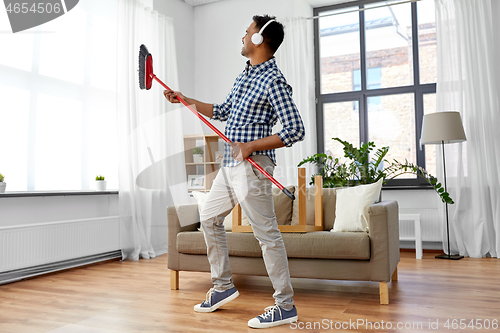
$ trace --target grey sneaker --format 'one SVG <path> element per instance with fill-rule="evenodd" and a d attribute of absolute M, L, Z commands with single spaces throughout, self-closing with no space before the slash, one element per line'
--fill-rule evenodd
<path fill-rule="evenodd" d="M 276 305 L 265 308 L 265 313 L 254 318 L 248 321 L 248 326 L 252 328 L 266 328 L 273 327 L 281 325 L 288 324 L 298 321 L 297 311 L 294 305 L 291 310 L 286 310 Z"/>
<path fill-rule="evenodd" d="M 206 296 L 206 300 L 201 303 L 194 306 L 194 311 L 199 312 L 213 312 L 221 306 L 233 300 L 239 296 L 239 293 L 235 287 L 231 288 L 222 292 L 219 292 L 212 288 L 207 292 Z"/>

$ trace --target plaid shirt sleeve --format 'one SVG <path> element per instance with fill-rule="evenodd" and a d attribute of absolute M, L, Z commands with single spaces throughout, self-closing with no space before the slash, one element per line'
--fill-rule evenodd
<path fill-rule="evenodd" d="M 277 133 L 280 138 L 286 147 L 290 147 L 295 143 L 303 140 L 305 136 L 305 129 L 299 112 L 292 98 L 292 88 L 287 83 L 279 79 L 271 83 L 268 89 L 268 100 L 276 112 L 283 127 L 281 131 Z"/>
<path fill-rule="evenodd" d="M 232 89 L 231 91 L 226 98 L 222 104 L 213 104 L 213 115 L 211 119 L 222 121 L 227 121 L 228 117 L 229 117 L 232 106 L 232 94 L 233 96 Z"/>

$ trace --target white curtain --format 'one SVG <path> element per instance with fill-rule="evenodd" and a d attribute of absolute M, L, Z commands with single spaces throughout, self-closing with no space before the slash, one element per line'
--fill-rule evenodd
<path fill-rule="evenodd" d="M 119 147 L 119 207 L 121 222 L 122 259 L 148 259 L 167 252 L 167 232 L 166 209 L 167 205 L 188 202 L 182 129 L 181 110 L 173 108 L 163 97 L 163 87 L 154 80 L 152 90 L 140 90 L 138 82 L 138 58 L 140 45 L 145 44 L 152 55 L 154 72 L 162 81 L 173 88 L 178 87 L 177 64 L 176 59 L 173 21 L 144 6 L 142 2 L 130 0 L 119 0 L 117 76 L 118 80 L 117 101 Z"/>
<path fill-rule="evenodd" d="M 456 203 L 450 207 L 450 224 L 451 252 L 472 257 L 499 256 L 500 250 L 500 103 L 500 39 L 496 20 L 500 17 L 500 0 L 436 0 L 436 14 L 438 57 L 437 100 L 437 111 L 455 110 L 461 113 L 467 138 L 466 142 L 458 144 L 450 144 L 445 146 L 449 193 Z M 445 250 L 447 246 L 446 231 L 443 231 L 443 242 Z"/>
<path fill-rule="evenodd" d="M 291 18 L 280 21 L 285 25 L 285 36 L 284 41 L 276 53 L 276 58 L 278 66 L 293 89 L 293 98 L 299 110 L 306 129 L 306 138 L 301 142 L 296 144 L 290 148 L 281 148 L 276 150 L 277 160 L 278 166 L 275 171 L 275 178 L 285 186 L 295 184 L 297 184 L 297 165 L 302 159 L 315 153 L 317 145 L 316 142 L 316 121 L 313 50 L 313 30 L 312 21 L 309 21 L 304 18 Z M 308 180 L 312 170 L 311 166 L 307 165 Z"/>

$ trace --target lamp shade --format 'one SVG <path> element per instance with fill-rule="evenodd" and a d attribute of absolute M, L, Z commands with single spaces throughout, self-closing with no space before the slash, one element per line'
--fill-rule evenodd
<path fill-rule="evenodd" d="M 461 118 L 460 113 L 455 111 L 448 111 L 444 112 L 440 112 L 424 115 L 421 135 L 420 144 L 439 144 L 443 142 L 446 143 L 453 143 L 466 141 L 466 138 Z"/>

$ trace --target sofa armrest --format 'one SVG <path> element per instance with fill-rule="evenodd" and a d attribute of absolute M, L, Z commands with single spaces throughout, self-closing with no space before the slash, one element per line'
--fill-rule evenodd
<path fill-rule="evenodd" d="M 196 231 L 199 226 L 199 220 L 198 205 L 195 203 L 191 204 L 186 204 L 175 206 L 168 206 L 167 209 L 168 237 L 168 268 L 176 271 L 179 266 L 179 255 L 176 244 L 177 240 L 177 235 L 179 232 L 190 231 Z"/>
<path fill-rule="evenodd" d="M 395 201 L 385 201 L 369 206 L 369 217 L 368 221 L 371 246 L 371 262 L 374 266 L 372 273 L 372 279 L 376 281 L 382 281 L 389 282 L 391 277 L 399 262 L 400 257 L 398 203 Z"/>

